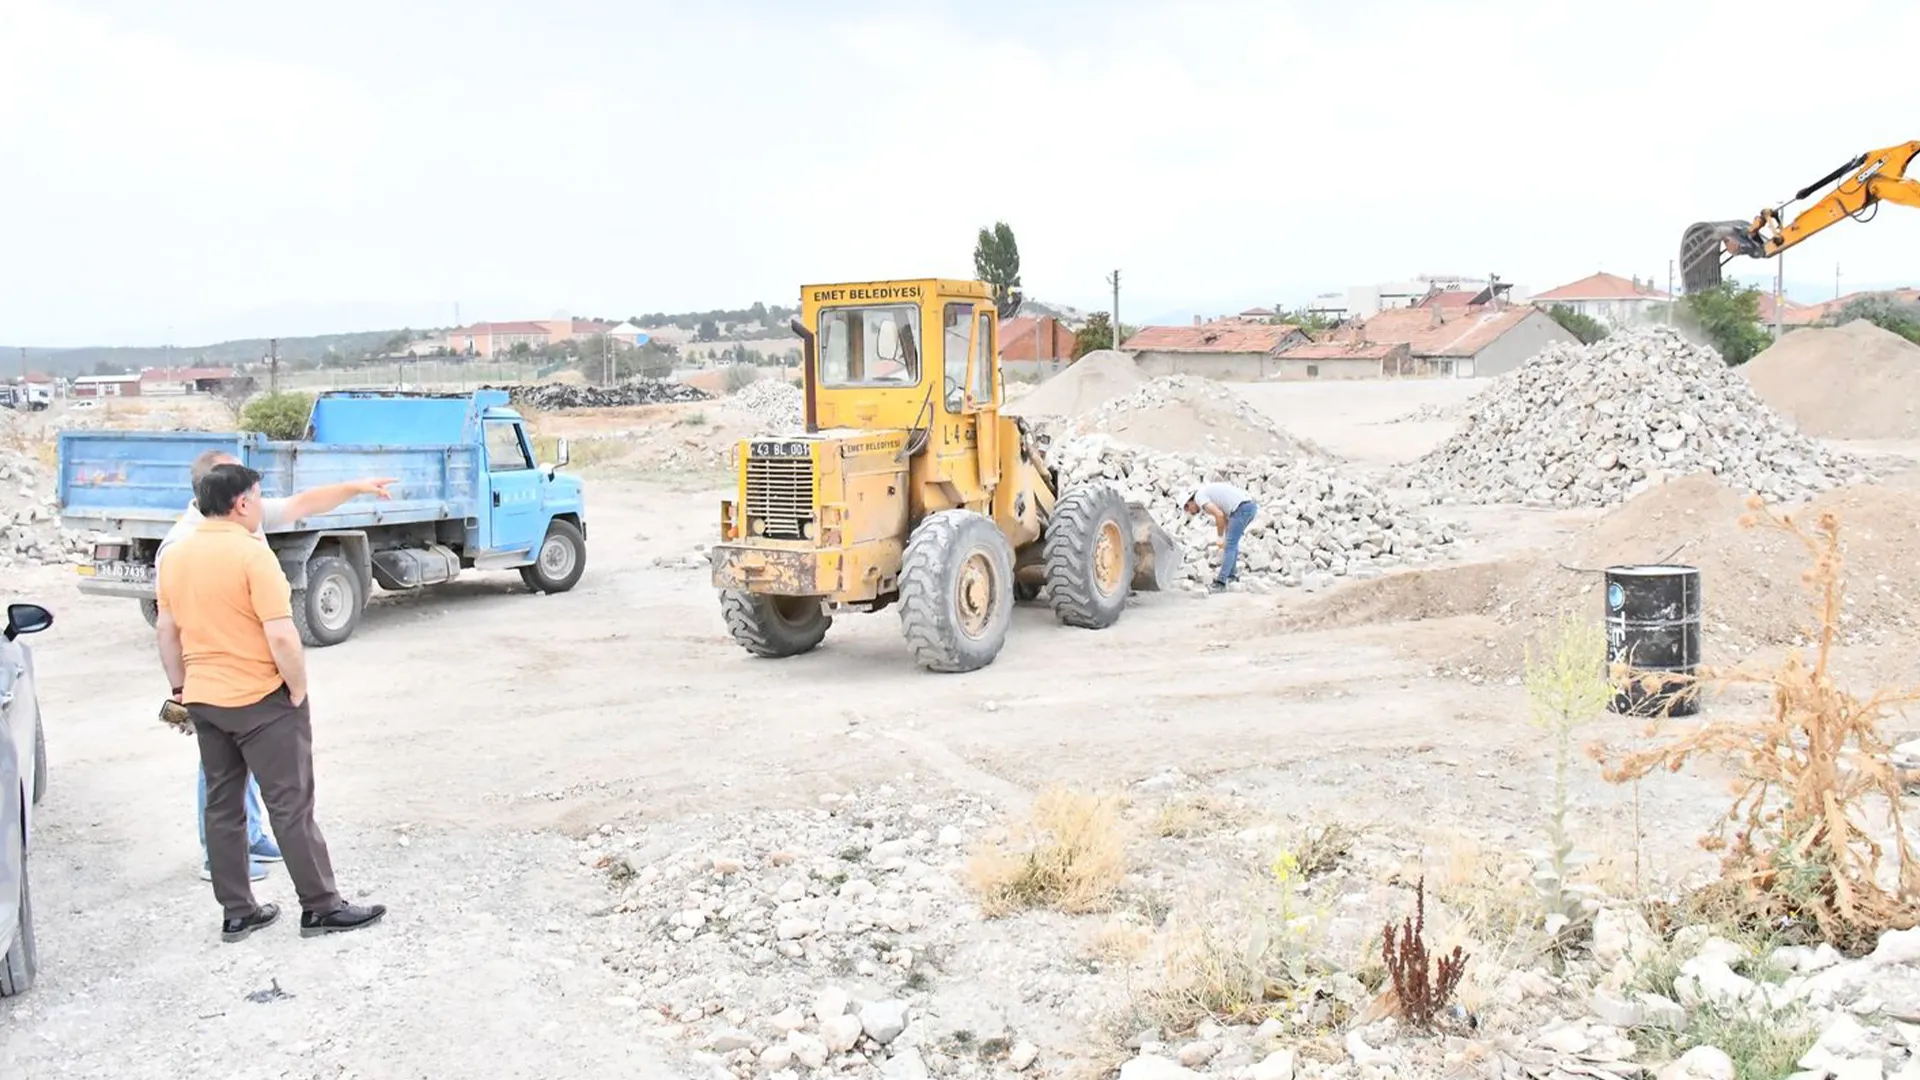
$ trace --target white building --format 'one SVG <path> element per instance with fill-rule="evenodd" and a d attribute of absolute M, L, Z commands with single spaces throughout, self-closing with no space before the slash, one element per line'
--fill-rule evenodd
<path fill-rule="evenodd" d="M 1538 294 L 1533 300 L 1541 307 L 1563 306 L 1612 328 L 1624 327 L 1647 321 L 1652 312 L 1672 301 L 1668 294 L 1653 287 L 1651 278 L 1644 282 L 1637 278 L 1623 279 L 1609 273 L 1601 272 L 1575 282 Z"/>
<path fill-rule="evenodd" d="M 1431 294 L 1441 292 L 1459 292 L 1480 293 L 1492 283 L 1489 279 L 1455 275 L 1417 275 L 1413 279 L 1352 286 L 1342 292 L 1333 292 L 1317 295 L 1307 306 L 1308 312 L 1335 321 L 1370 317 L 1383 311 L 1417 306 Z M 1509 286 L 1504 298 L 1509 302 L 1525 303 L 1528 295 L 1524 286 Z"/>

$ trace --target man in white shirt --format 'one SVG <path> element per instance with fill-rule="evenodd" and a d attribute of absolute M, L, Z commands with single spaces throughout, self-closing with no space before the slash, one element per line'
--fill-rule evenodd
<path fill-rule="evenodd" d="M 1239 541 L 1257 511 L 1257 503 L 1243 490 L 1226 482 L 1207 482 L 1191 490 L 1184 501 L 1184 509 L 1190 515 L 1204 511 L 1213 519 L 1219 535 L 1225 540 L 1220 570 L 1208 591 L 1220 592 L 1226 589 L 1229 582 L 1237 579 L 1237 558 Z"/>
<path fill-rule="evenodd" d="M 373 495 L 382 499 L 390 498 L 387 487 L 396 481 L 391 478 L 370 478 L 317 487 L 286 498 L 262 498 L 262 524 L 254 535 L 264 543 L 267 530 L 326 513 L 360 495 Z M 246 796 L 249 843 L 252 861 L 249 867 L 250 880 L 259 881 L 268 876 L 264 863 L 282 860 L 276 840 L 267 834 L 258 782 L 249 775 Z M 163 539 L 155 555 L 156 572 L 169 547 L 193 533 L 205 519 L 193 501 Z M 200 454 L 191 467 L 191 481 L 196 488 L 202 478 L 218 464 L 242 464 L 236 456 L 217 450 Z M 211 880 L 211 867 L 207 856 L 205 826 L 206 779 L 204 768 L 199 771 L 196 818 L 199 822 L 203 859 L 202 878 Z"/>

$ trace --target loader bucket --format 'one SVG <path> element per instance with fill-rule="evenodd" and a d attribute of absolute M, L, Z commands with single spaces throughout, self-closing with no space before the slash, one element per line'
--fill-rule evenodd
<path fill-rule="evenodd" d="M 1175 585 L 1184 556 L 1170 534 L 1156 523 L 1144 506 L 1128 505 L 1135 558 L 1135 568 L 1131 586 L 1134 592 L 1166 591 Z"/>
<path fill-rule="evenodd" d="M 1762 251 L 1751 235 L 1751 224 L 1742 221 L 1697 222 L 1684 231 L 1680 253 L 1681 276 L 1685 292 L 1693 293 L 1713 288 L 1721 283 L 1725 257 L 1733 255 L 1760 257 Z"/>

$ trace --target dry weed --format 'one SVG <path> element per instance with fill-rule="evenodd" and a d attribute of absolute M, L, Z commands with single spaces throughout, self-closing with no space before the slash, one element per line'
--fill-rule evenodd
<path fill-rule="evenodd" d="M 1220 831 L 1233 827 L 1244 818 L 1244 814 L 1232 804 L 1213 795 L 1203 793 L 1195 795 L 1175 797 L 1161 804 L 1155 814 L 1152 826 L 1153 835 L 1167 839 L 1185 839 Z"/>
<path fill-rule="evenodd" d="M 1591 749 L 1607 780 L 1624 784 L 1660 770 L 1677 772 L 1696 756 L 1728 757 L 1739 764 L 1733 803 L 1701 845 L 1723 853 L 1723 877 L 1699 899 L 1751 927 L 1810 930 L 1844 951 L 1869 949 L 1883 930 L 1913 927 L 1920 919 L 1920 869 L 1901 820 L 1901 785 L 1879 727 L 1885 714 L 1920 698 L 1920 689 L 1877 692 L 1863 699 L 1836 686 L 1829 666 L 1843 608 L 1842 548 L 1837 515 L 1823 513 L 1810 533 L 1789 517 L 1776 516 L 1756 498 L 1740 525 L 1783 530 L 1803 542 L 1813 562 L 1803 579 L 1815 595 L 1816 633 L 1811 658 L 1797 651 L 1772 672 L 1702 670 L 1692 681 L 1770 686 L 1771 711 L 1750 719 L 1706 722 L 1649 750 L 1625 754 L 1613 765 L 1604 746 Z M 1885 852 L 1862 815 L 1871 807 L 1881 807 L 1893 844 L 1892 886 L 1880 879 Z M 1658 717 L 1645 731 L 1650 738 L 1663 734 Z"/>
<path fill-rule="evenodd" d="M 1121 801 L 1114 797 L 1056 788 L 1040 792 L 1027 819 L 1011 827 L 1005 841 L 979 845 L 967 861 L 967 879 L 986 917 L 1001 917 L 1026 908 L 1043 907 L 1074 914 L 1106 910 L 1114 900 L 1126 870 L 1126 839 L 1121 820 Z"/>

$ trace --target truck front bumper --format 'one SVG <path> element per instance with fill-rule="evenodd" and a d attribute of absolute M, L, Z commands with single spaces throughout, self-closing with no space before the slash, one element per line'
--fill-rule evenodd
<path fill-rule="evenodd" d="M 775 542 L 717 544 L 712 550 L 712 581 L 715 587 L 770 595 L 820 597 L 832 602 L 854 603 L 871 601 L 896 588 L 902 552 L 898 541 L 870 541 L 842 548 L 823 548 Z"/>
<path fill-rule="evenodd" d="M 139 563 L 117 561 L 98 561 L 73 567 L 79 577 L 78 590 L 84 595 L 105 596 L 148 600 L 156 598 L 156 588 L 153 567 Z"/>

